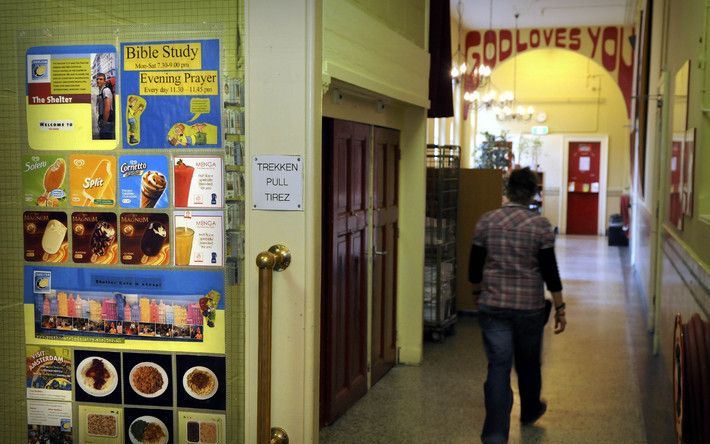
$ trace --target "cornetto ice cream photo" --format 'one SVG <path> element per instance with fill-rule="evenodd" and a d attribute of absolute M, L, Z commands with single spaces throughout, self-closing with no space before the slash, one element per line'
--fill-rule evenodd
<path fill-rule="evenodd" d="M 158 155 L 152 156 L 145 156 L 127 155 L 119 157 L 119 205 L 124 208 L 168 208 L 170 201 L 168 161 L 166 157 Z"/>

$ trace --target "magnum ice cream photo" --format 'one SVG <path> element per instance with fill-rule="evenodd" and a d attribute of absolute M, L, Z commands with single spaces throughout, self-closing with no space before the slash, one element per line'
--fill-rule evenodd
<path fill-rule="evenodd" d="M 119 172 L 120 206 L 126 208 L 165 208 L 169 206 L 168 174 L 168 159 L 163 156 L 120 156 L 119 161 Z"/>
<path fill-rule="evenodd" d="M 113 213 L 98 213 L 76 212 L 71 215 L 72 223 L 72 258 L 75 263 L 110 264 L 115 264 L 118 260 L 118 237 L 117 216 Z"/>
<path fill-rule="evenodd" d="M 174 158 L 173 170 L 174 174 L 174 207 L 179 208 L 221 208 L 223 204 L 223 166 L 221 157 L 197 157 L 186 156 Z"/>
<path fill-rule="evenodd" d="M 26 261 L 37 262 L 63 263 L 67 260 L 68 252 L 67 229 L 67 215 L 63 212 L 25 212 L 23 216 L 24 246 L 24 257 Z"/>
<path fill-rule="evenodd" d="M 218 211 L 195 210 L 197 211 L 185 211 L 175 217 L 174 223 L 175 229 L 175 266 L 213 266 L 220 267 L 224 265 L 223 236 L 224 231 L 223 220 L 223 213 Z"/>
<path fill-rule="evenodd" d="M 170 254 L 170 228 L 168 215 L 160 213 L 123 213 L 120 217 L 120 224 L 119 228 L 121 244 L 120 252 L 121 262 L 125 264 L 145 265 L 152 266 L 169 264 Z"/>
<path fill-rule="evenodd" d="M 22 170 L 23 192 L 24 202 L 28 205 L 44 207 L 63 207 L 67 205 L 67 187 L 66 174 L 67 166 L 64 158 L 55 156 L 24 156 L 22 159 Z"/>
<path fill-rule="evenodd" d="M 116 193 L 116 184 L 115 169 L 116 158 L 111 156 L 79 154 L 70 156 L 70 197 L 72 206 L 95 207 L 115 207 Z"/>

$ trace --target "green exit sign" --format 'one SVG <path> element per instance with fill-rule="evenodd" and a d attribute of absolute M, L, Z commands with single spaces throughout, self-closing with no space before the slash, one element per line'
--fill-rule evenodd
<path fill-rule="evenodd" d="M 547 126 L 532 126 L 531 131 L 532 135 L 547 135 L 549 132 L 549 127 Z"/>

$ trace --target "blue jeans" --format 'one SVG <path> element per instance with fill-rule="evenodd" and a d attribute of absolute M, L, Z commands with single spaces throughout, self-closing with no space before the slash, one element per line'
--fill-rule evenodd
<path fill-rule="evenodd" d="M 534 416 L 541 408 L 540 394 L 541 390 L 541 354 L 543 331 L 545 320 L 544 309 L 534 310 L 517 310 L 496 308 L 481 305 L 479 316 L 488 363 L 487 379 L 484 385 L 486 416 L 481 437 L 483 443 L 490 444 L 507 443 L 510 425 L 510 414 L 513 403 L 513 395 L 510 385 L 510 373 L 514 361 L 518 377 L 518 385 L 521 401 L 521 418 Z"/>

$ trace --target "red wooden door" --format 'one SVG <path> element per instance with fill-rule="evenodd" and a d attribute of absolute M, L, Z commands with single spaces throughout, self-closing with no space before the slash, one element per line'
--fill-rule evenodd
<path fill-rule="evenodd" d="M 567 214 L 566 234 L 575 234 L 596 235 L 598 228 L 598 218 L 600 170 L 600 142 L 569 142 L 568 169 Z"/>
<path fill-rule="evenodd" d="M 366 249 L 368 157 L 370 127 L 362 124 L 325 118 L 323 122 L 323 230 L 324 236 L 322 256 L 323 268 L 321 314 L 321 346 L 320 413 L 321 425 L 331 423 L 367 392 L 367 361 L 366 300 L 367 288 Z"/>
<path fill-rule="evenodd" d="M 399 147 L 399 131 L 391 129 L 375 127 L 374 134 L 373 233 L 373 280 L 371 340 L 371 351 L 372 385 L 378 381 L 395 365 L 396 357 L 396 279 L 397 257 L 398 217 Z"/>

